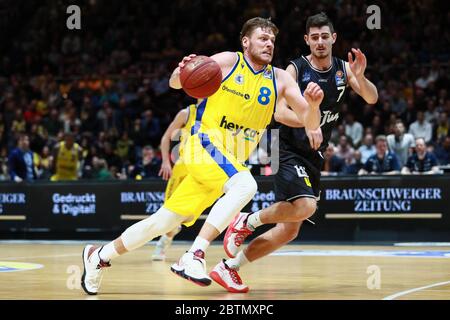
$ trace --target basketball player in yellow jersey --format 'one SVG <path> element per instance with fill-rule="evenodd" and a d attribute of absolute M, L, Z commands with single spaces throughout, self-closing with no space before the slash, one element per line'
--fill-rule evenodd
<path fill-rule="evenodd" d="M 188 172 L 181 158 L 177 159 L 172 169 L 172 165 L 170 151 L 170 147 L 171 141 L 177 141 L 177 135 L 180 134 L 179 152 L 181 153 L 186 139 L 189 134 L 188 130 L 192 125 L 192 119 L 195 119 L 196 105 L 193 104 L 179 111 L 165 132 L 161 140 L 161 146 L 162 162 L 159 174 L 164 180 L 168 180 L 165 192 L 165 202 L 170 197 L 185 177 L 187 176 Z M 170 246 L 176 234 L 178 234 L 181 230 L 181 224 L 173 230 L 161 236 L 157 243 L 154 251 L 152 255 L 152 260 L 157 261 L 165 261 L 165 252 Z"/>
<path fill-rule="evenodd" d="M 62 141 L 55 147 L 54 152 L 54 168 L 55 174 L 51 177 L 51 181 L 78 180 L 78 170 L 80 165 L 82 148 L 78 144 L 74 142 L 74 136 L 70 133 L 66 133 L 63 141 Z"/>
<path fill-rule="evenodd" d="M 286 71 L 271 66 L 275 41 L 278 29 L 269 19 L 253 18 L 245 22 L 240 35 L 243 53 L 224 52 L 211 56 L 221 67 L 223 78 L 222 85 L 218 91 L 198 105 L 193 125 L 181 156 L 189 173 L 172 195 L 155 214 L 131 226 L 118 238 L 102 247 L 87 245 L 83 252 L 84 271 L 82 277 L 82 287 L 89 294 L 96 294 L 99 289 L 104 267 L 110 266 L 110 260 L 142 246 L 152 239 L 173 229 L 182 223 L 188 226 L 192 225 L 203 211 L 224 194 L 213 206 L 199 234 L 190 248 L 171 269 L 180 276 L 202 286 L 210 285 L 211 279 L 206 272 L 205 252 L 210 243 L 225 229 L 234 217 L 252 198 L 257 190 L 257 184 L 247 168 L 241 164 L 255 148 L 263 133 L 273 116 L 277 99 L 284 99 L 309 131 L 319 130 L 320 121 L 319 106 L 323 98 L 323 92 L 317 84 L 310 83 L 302 95 L 296 82 Z M 170 77 L 170 87 L 180 89 L 180 71 L 194 55 L 183 58 Z"/>

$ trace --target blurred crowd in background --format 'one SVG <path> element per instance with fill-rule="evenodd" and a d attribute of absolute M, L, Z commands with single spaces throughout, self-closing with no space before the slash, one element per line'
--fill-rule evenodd
<path fill-rule="evenodd" d="M 366 5 L 364 1 L 354 0 L 305 2 L 297 0 L 277 1 L 228 0 L 118 1 L 94 0 L 79 1 L 82 15 L 80 31 L 66 29 L 68 1 L 30 0 L 26 2 L 2 0 L 0 6 L 0 180 L 50 179 L 56 166 L 54 156 L 61 140 L 77 147 L 74 156 L 79 157 L 78 179 L 138 179 L 158 176 L 160 161 L 159 145 L 162 135 L 178 111 L 194 101 L 179 90 L 171 90 L 168 85 L 169 75 L 183 56 L 192 53 L 210 55 L 222 51 L 240 50 L 239 33 L 242 24 L 249 18 L 256 16 L 271 17 L 280 29 L 276 42 L 274 65 L 285 69 L 290 60 L 310 52 L 303 39 L 306 18 L 323 10 L 333 20 L 338 37 L 332 53 L 344 59 L 351 48 L 361 48 L 369 60 L 366 75 L 378 87 L 379 99 L 375 105 L 369 105 L 354 93 L 349 94 L 325 155 L 324 174 L 412 173 L 419 172 L 437 173 L 436 166 L 450 165 L 450 150 L 449 41 L 448 24 L 450 13 L 445 8 L 445 1 L 391 1 L 387 3 L 373 2 L 381 7 L 381 30 L 369 30 L 366 26 Z M 270 169 L 258 160 L 267 156 L 260 149 L 250 160 L 254 173 L 270 175 Z M 34 164 L 34 172 L 25 172 L 20 179 L 12 167 L 19 156 Z M 378 161 L 369 158 L 377 154 L 390 154 Z"/>

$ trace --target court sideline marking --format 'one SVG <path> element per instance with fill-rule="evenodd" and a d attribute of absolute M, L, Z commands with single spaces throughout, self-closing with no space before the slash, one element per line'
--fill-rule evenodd
<path fill-rule="evenodd" d="M 34 256 L 30 256 L 14 257 L 0 257 L 0 260 L 11 260 L 24 259 L 28 259 L 47 258 L 51 258 L 68 257 L 81 256 L 81 254 L 77 254 L 79 253 L 75 254 L 71 254 L 55 255 Z"/>
<path fill-rule="evenodd" d="M 450 284 L 450 281 L 444 281 L 446 282 L 441 282 L 433 284 L 426 286 L 415 288 L 399 292 L 389 296 L 383 298 L 382 300 L 393 300 L 399 297 L 419 291 L 427 289 L 434 287 L 441 286 L 448 284 Z"/>

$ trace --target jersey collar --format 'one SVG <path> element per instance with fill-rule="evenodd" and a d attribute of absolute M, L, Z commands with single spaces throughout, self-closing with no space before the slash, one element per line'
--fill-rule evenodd
<path fill-rule="evenodd" d="M 255 71 L 252 67 L 248 62 L 247 59 L 246 59 L 244 54 L 242 54 L 244 60 L 248 67 L 252 72 L 252 73 L 256 75 L 257 74 L 259 74 L 266 70 L 267 66 L 267 65 L 262 69 L 258 71 Z"/>

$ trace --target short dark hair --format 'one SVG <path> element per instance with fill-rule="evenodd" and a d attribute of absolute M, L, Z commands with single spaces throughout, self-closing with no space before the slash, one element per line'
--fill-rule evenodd
<path fill-rule="evenodd" d="M 311 27 L 317 27 L 328 26 L 330 29 L 331 33 L 334 33 L 334 27 L 331 21 L 328 17 L 324 12 L 319 12 L 321 13 L 308 17 L 308 18 L 306 22 L 306 34 L 308 34 Z"/>
<path fill-rule="evenodd" d="M 240 41 L 242 45 L 242 39 L 246 36 L 250 36 L 253 31 L 259 27 L 262 29 L 271 29 L 274 35 L 277 36 L 279 30 L 276 25 L 272 22 L 270 18 L 255 17 L 250 19 L 245 22 L 240 33 Z"/>

